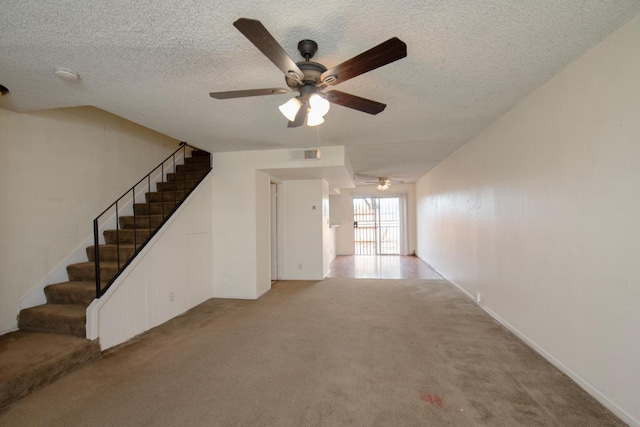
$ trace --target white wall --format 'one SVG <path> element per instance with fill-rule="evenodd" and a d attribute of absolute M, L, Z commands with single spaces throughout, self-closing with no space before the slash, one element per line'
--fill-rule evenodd
<path fill-rule="evenodd" d="M 335 229 L 331 228 L 330 219 L 329 185 L 325 180 L 321 181 L 322 190 L 321 194 L 322 200 L 322 216 L 321 221 L 323 257 L 323 263 L 322 267 L 323 269 L 322 278 L 323 278 L 330 273 L 330 266 L 331 262 L 335 257 Z"/>
<path fill-rule="evenodd" d="M 213 246 L 212 234 L 213 224 L 212 207 L 213 181 L 210 174 L 200 184 L 121 275 L 116 280 L 104 296 L 94 301 L 87 310 L 87 324 L 88 338 L 99 338 L 102 351 L 126 341 L 139 334 L 172 319 L 213 296 L 212 270 Z"/>
<path fill-rule="evenodd" d="M 17 328 L 18 302 L 39 282 L 52 271 L 92 233 L 92 220 L 127 189 L 179 146 L 177 141 L 106 112 L 90 107 L 53 110 L 19 115 L 0 108 L 0 236 L 0 334 Z"/>
<path fill-rule="evenodd" d="M 260 297 L 266 293 L 271 289 L 271 230 L 271 179 L 269 175 L 261 171 L 255 171 L 256 184 L 256 210 L 255 214 L 256 230 L 256 251 L 255 255 L 256 261 L 256 297 Z"/>
<path fill-rule="evenodd" d="M 250 152 L 235 152 L 231 153 L 214 153 L 214 162 L 213 214 L 214 222 L 214 252 L 213 256 L 214 272 L 214 297 L 252 299 L 257 298 L 257 248 L 256 218 L 262 213 L 257 210 L 256 181 L 260 179 L 253 166 L 253 158 Z"/>
<path fill-rule="evenodd" d="M 324 278 L 323 219 L 323 188 L 327 185 L 321 180 L 291 180 L 283 182 L 282 187 L 283 206 L 282 215 L 285 226 L 282 244 L 284 261 L 282 271 L 282 280 L 320 280 Z"/>
<path fill-rule="evenodd" d="M 478 136 L 418 181 L 416 188 L 418 203 L 418 255 L 444 276 L 471 294 L 481 293 L 484 308 L 497 317 L 628 422 L 640 425 L 640 285 L 640 196 L 640 17 L 635 18 L 533 93 Z"/>
<path fill-rule="evenodd" d="M 321 160 L 290 160 L 290 150 L 284 149 L 240 152 L 214 153 L 214 163 L 213 214 L 215 223 L 214 230 L 214 296 L 220 298 L 255 299 L 270 289 L 270 236 L 268 223 L 270 183 L 273 176 L 281 183 L 282 198 L 286 192 L 284 186 L 297 180 L 285 179 L 274 174 L 288 169 L 301 170 L 312 168 L 333 168 L 344 167 L 347 161 L 344 147 L 323 147 Z M 302 262 L 303 277 L 298 270 L 294 277 L 305 279 L 322 278 L 323 253 L 322 248 L 322 230 L 318 228 L 320 243 L 309 246 L 296 246 L 301 250 L 315 254 L 312 262 Z M 297 254 L 283 247 L 279 257 L 280 269 L 279 279 L 289 279 L 288 273 L 298 269 Z M 301 181 L 315 181 L 313 191 L 319 215 L 317 226 L 322 224 L 322 179 Z M 291 226 L 291 213 L 287 218 L 284 209 L 279 212 L 281 245 L 285 245 L 286 237 L 282 237 Z M 307 197 L 308 187 L 303 186 L 299 188 L 294 184 L 288 188 L 292 199 Z M 294 188 L 298 188 L 301 194 L 293 196 Z M 320 266 L 311 268 L 312 263 Z M 308 255 L 301 253 L 305 260 Z"/>
<path fill-rule="evenodd" d="M 336 230 L 336 249 L 337 255 L 354 255 L 353 203 L 352 201 L 354 196 L 390 196 L 405 192 L 408 196 L 408 218 L 409 252 L 412 253 L 416 251 L 416 206 L 415 189 L 414 184 L 393 184 L 388 191 L 382 192 L 376 190 L 375 186 L 361 186 L 351 189 L 342 189 L 340 195 L 330 195 L 331 223 L 340 225 Z"/>

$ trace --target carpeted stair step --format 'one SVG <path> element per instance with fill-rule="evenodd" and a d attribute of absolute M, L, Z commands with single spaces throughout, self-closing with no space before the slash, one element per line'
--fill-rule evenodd
<path fill-rule="evenodd" d="M 147 203 L 138 203 L 134 205 L 134 209 L 135 215 L 160 214 L 164 213 L 165 217 L 169 216 L 169 215 L 174 208 L 175 204 L 172 200 L 167 202 Z"/>
<path fill-rule="evenodd" d="M 47 302 L 51 304 L 75 304 L 87 307 L 96 297 L 96 286 L 95 281 L 69 281 L 71 282 L 66 282 L 48 285 L 43 289 L 47 298 Z"/>
<path fill-rule="evenodd" d="M 204 156 L 197 156 L 187 157 L 184 161 L 185 164 L 195 164 L 193 163 L 205 164 L 210 165 L 210 157 L 211 156 L 208 155 Z"/>
<path fill-rule="evenodd" d="M 199 171 L 205 171 L 209 170 L 210 166 L 206 163 L 185 163 L 187 164 L 177 165 L 176 164 L 176 168 L 175 172 L 179 174 L 182 173 L 186 172 Z"/>
<path fill-rule="evenodd" d="M 115 244 L 119 240 L 120 244 L 127 243 L 134 244 L 132 243 L 140 244 L 145 242 L 150 235 L 153 230 L 147 229 L 136 229 L 136 231 L 129 229 L 119 230 L 105 230 L 103 233 L 105 240 L 105 244 Z M 135 243 L 134 241 L 134 234 L 135 236 Z"/>
<path fill-rule="evenodd" d="M 175 164 L 170 163 L 165 165 L 164 170 L 165 173 L 172 173 L 174 172 L 181 173 L 193 171 L 201 171 L 210 169 L 211 163 L 210 156 L 198 156 L 196 157 L 189 157 L 185 158 L 183 164 Z"/>
<path fill-rule="evenodd" d="M 181 190 L 176 191 L 151 192 L 145 193 L 146 202 L 151 203 L 155 203 L 165 201 L 172 201 L 179 202 L 185 198 L 189 191 Z"/>
<path fill-rule="evenodd" d="M 71 335 L 83 338 L 86 338 L 86 308 L 84 305 L 72 304 L 46 304 L 21 310 L 19 315 L 18 326 L 22 330 L 57 333 Z"/>
<path fill-rule="evenodd" d="M 118 262 L 118 258 L 117 245 L 113 244 L 99 245 L 99 254 L 101 262 L 108 261 Z M 119 245 L 120 257 L 120 262 L 126 261 L 136 252 L 133 244 L 124 243 Z M 90 262 L 94 262 L 95 258 L 94 246 L 90 246 L 86 248 L 87 257 Z M 139 242 L 137 247 L 141 247 L 141 242 Z"/>
<path fill-rule="evenodd" d="M 186 190 L 184 189 L 190 190 L 194 188 L 197 182 L 196 180 L 182 180 L 184 181 L 161 182 L 157 183 L 156 186 L 158 192 L 180 190 Z"/>
<path fill-rule="evenodd" d="M 191 152 L 191 156 L 194 157 L 200 156 L 210 158 L 210 153 L 204 150 L 196 149 L 195 149 Z"/>
<path fill-rule="evenodd" d="M 121 216 L 119 219 L 121 229 L 147 228 L 151 228 L 156 229 L 163 221 L 163 217 L 160 213 L 156 215 L 147 215 L 125 216 Z"/>
<path fill-rule="evenodd" d="M 67 267 L 67 271 L 70 281 L 95 281 L 95 262 L 84 262 L 68 265 Z M 117 274 L 118 270 L 118 262 L 100 262 L 100 278 L 101 282 L 107 282 Z M 120 265 L 123 266 L 127 261 L 122 259 Z"/>
<path fill-rule="evenodd" d="M 166 177 L 168 182 L 188 180 L 199 180 L 203 177 L 209 172 L 210 168 L 204 170 L 199 170 L 181 173 L 168 173 Z"/>
<path fill-rule="evenodd" d="M 11 403 L 48 384 L 82 366 L 101 357 L 99 343 L 73 336 L 25 331 L 17 331 L 0 336 L 0 402 L 0 411 Z"/>

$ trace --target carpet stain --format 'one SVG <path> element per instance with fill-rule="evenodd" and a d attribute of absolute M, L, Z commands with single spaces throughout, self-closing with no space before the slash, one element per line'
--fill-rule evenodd
<path fill-rule="evenodd" d="M 443 406 L 443 398 L 440 396 L 436 394 L 432 394 L 420 393 L 420 398 L 421 400 L 426 402 L 431 405 L 435 405 L 438 407 L 442 408 Z"/>

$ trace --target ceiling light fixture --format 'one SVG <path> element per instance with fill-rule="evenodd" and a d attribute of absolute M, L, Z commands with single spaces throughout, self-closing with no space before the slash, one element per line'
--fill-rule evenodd
<path fill-rule="evenodd" d="M 324 118 L 320 115 L 313 113 L 311 111 L 308 113 L 307 120 L 307 126 L 317 126 L 325 122 Z"/>
<path fill-rule="evenodd" d="M 290 122 L 294 121 L 301 107 L 302 108 L 307 108 L 307 126 L 317 126 L 325 122 L 323 117 L 327 114 L 330 108 L 330 102 L 317 93 L 314 93 L 309 96 L 305 94 L 292 98 L 285 103 L 279 106 L 281 112 Z"/>
<path fill-rule="evenodd" d="M 326 115 L 330 108 L 330 104 L 328 100 L 316 93 L 312 95 L 309 99 L 309 104 L 311 108 L 310 113 L 313 112 L 313 113 L 322 117 Z"/>
<path fill-rule="evenodd" d="M 282 114 L 290 121 L 294 121 L 296 115 L 298 111 L 302 105 L 298 97 L 292 98 L 284 104 L 282 104 L 279 108 Z"/>
<path fill-rule="evenodd" d="M 380 177 L 379 180 L 379 182 L 376 188 L 380 191 L 385 191 L 389 188 L 391 183 L 389 179 L 385 177 Z"/>

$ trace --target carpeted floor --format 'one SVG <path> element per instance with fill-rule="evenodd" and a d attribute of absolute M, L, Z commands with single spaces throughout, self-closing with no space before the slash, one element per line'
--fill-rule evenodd
<path fill-rule="evenodd" d="M 106 352 L 101 359 L 11 405 L 0 416 L 1 426 L 476 426 L 610 426 L 625 425 L 595 400 L 444 281 L 412 280 L 333 279 L 316 282 L 287 281 L 275 283 L 273 290 L 258 301 L 212 300 L 124 345 Z"/>

